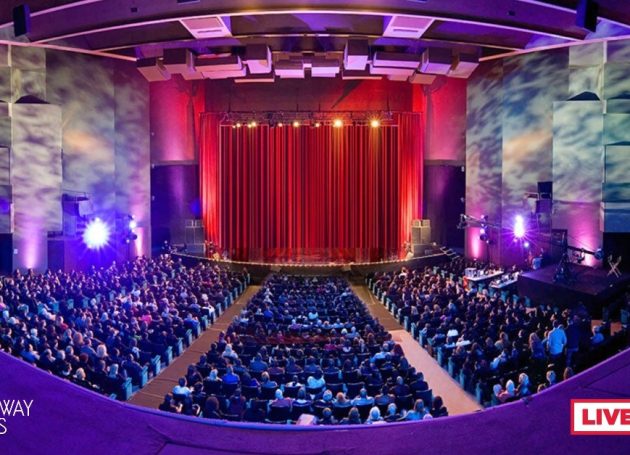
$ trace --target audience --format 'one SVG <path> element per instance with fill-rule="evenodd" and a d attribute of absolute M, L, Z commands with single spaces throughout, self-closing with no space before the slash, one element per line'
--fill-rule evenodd
<path fill-rule="evenodd" d="M 205 418 L 207 410 L 212 418 L 278 423 L 295 423 L 302 414 L 314 414 L 318 424 L 335 424 L 380 423 L 403 420 L 409 410 L 401 406 L 411 407 L 415 393 L 426 393 L 428 387 L 421 374 L 410 367 L 401 347 L 392 341 L 391 336 L 369 313 L 360 299 L 355 296 L 344 279 L 332 277 L 305 277 L 274 275 L 269 277 L 247 305 L 196 364 L 190 365 L 187 378 L 196 377 L 197 383 L 188 382 L 188 388 L 206 393 L 201 416 Z M 447 415 L 446 409 L 440 404 L 439 415 Z M 236 401 L 237 413 L 233 407 L 235 395 L 243 398 Z"/>
<path fill-rule="evenodd" d="M 552 386 L 562 374 L 565 367 L 575 368 L 587 362 L 591 350 L 606 344 L 606 339 L 600 327 L 591 328 L 591 317 L 583 304 L 563 310 L 546 306 L 529 306 L 528 301 L 507 291 L 500 292 L 466 281 L 463 269 L 470 267 L 493 269 L 492 265 L 470 263 L 462 259 L 456 259 L 439 267 L 416 269 L 403 268 L 395 272 L 379 272 L 370 276 L 370 287 L 377 296 L 385 300 L 401 322 L 407 321 L 409 329 L 419 337 L 422 344 L 470 393 L 475 393 L 482 402 L 505 402 L 529 395 L 541 385 Z M 426 385 L 421 383 L 409 383 L 412 390 L 422 390 Z M 377 404 L 385 398 L 376 396 Z M 398 394 L 393 388 L 390 393 Z"/>
<path fill-rule="evenodd" d="M 234 289 L 243 289 L 247 276 L 204 263 L 189 268 L 167 254 L 153 260 L 142 257 L 120 264 L 114 263 L 108 268 L 92 268 L 86 272 L 48 272 L 37 274 L 30 270 L 25 274 L 17 270 L 10 276 L 0 278 L 0 301 L 2 305 L 0 316 L 0 349 L 52 373 L 80 385 L 105 394 L 116 394 L 118 399 L 125 399 L 123 386 L 129 378 L 136 389 L 141 383 L 143 368 L 150 365 L 151 359 L 160 356 L 160 363 L 165 362 L 168 348 L 175 349 L 190 329 L 196 335 L 202 317 L 212 315 Z M 173 410 L 165 399 L 165 407 Z"/>

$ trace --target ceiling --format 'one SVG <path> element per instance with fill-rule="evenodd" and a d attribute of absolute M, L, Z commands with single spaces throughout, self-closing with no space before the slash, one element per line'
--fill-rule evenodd
<path fill-rule="evenodd" d="M 0 11 L 0 41 L 13 41 L 12 7 L 27 2 L 31 11 L 31 32 L 25 37 L 16 38 L 40 46 L 68 49 L 134 60 L 161 57 L 165 49 L 182 48 L 190 49 L 194 55 L 241 55 L 248 44 L 264 44 L 269 46 L 274 62 L 280 58 L 293 58 L 302 52 L 327 57 L 342 55 L 349 38 L 358 38 L 368 42 L 371 56 L 376 51 L 419 55 L 428 48 L 445 49 L 455 56 L 465 55 L 484 60 L 522 52 L 585 41 L 630 36 L 630 0 L 599 0 L 597 31 L 592 32 L 576 25 L 577 0 L 379 0 L 78 0 L 3 0 L 3 7 Z M 210 32 L 198 33 L 193 28 L 200 18 L 203 26 L 215 23 Z"/>

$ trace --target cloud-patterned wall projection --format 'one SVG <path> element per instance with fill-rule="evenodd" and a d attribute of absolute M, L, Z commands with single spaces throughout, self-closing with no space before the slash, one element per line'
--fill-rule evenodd
<path fill-rule="evenodd" d="M 604 148 L 611 144 L 630 145 L 630 80 L 627 76 L 630 66 L 630 39 L 604 45 L 600 43 L 523 55 L 481 65 L 469 81 L 468 92 L 467 163 L 467 213 L 477 216 L 481 214 L 498 214 L 503 226 L 508 227 L 516 214 L 533 210 L 524 197 L 526 192 L 536 192 L 536 182 L 552 180 L 554 197 L 553 228 L 568 228 L 571 244 L 592 249 L 602 246 L 602 231 L 630 230 L 630 208 L 623 200 L 628 192 L 624 183 L 616 181 L 630 173 L 630 160 L 615 151 L 606 162 L 606 173 L 616 183 L 604 184 Z M 522 253 L 510 245 L 511 237 L 507 235 L 499 239 L 494 254 L 505 263 L 520 262 Z M 481 249 L 476 231 L 468 230 L 467 255 L 478 257 Z M 617 201 L 602 204 L 602 194 Z M 601 100 L 602 95 L 606 99 L 607 113 Z M 498 203 L 496 194 L 502 195 Z"/>
<path fill-rule="evenodd" d="M 14 257 L 14 267 L 34 267 L 41 269 L 47 268 L 47 232 L 62 230 L 61 194 L 65 191 L 80 191 L 88 193 L 95 213 L 115 223 L 116 219 L 129 214 L 136 216 L 138 223 L 138 239 L 130 252 L 144 254 L 150 252 L 149 111 L 148 83 L 141 78 L 132 63 L 62 52 L 16 46 L 0 46 L 0 100 L 13 103 L 10 110 L 0 101 L 0 181 L 6 167 L 10 167 L 11 182 L 0 184 L 0 230 L 13 233 L 14 247 L 17 251 Z M 112 245 L 112 252 L 126 255 L 127 248 L 118 237 Z M 75 242 L 67 241 L 67 248 L 75 248 Z M 13 210 L 13 226 L 11 226 L 11 203 Z M 6 215 L 3 210 L 6 204 L 9 208 Z M 4 53 L 12 58 L 1 59 Z"/>

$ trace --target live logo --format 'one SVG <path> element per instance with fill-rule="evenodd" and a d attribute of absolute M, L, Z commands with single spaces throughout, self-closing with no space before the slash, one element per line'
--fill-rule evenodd
<path fill-rule="evenodd" d="M 571 435 L 630 435 L 630 399 L 575 399 L 571 401 Z"/>

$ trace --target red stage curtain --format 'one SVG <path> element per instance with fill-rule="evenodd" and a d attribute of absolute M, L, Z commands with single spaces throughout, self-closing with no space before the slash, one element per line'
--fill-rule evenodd
<path fill-rule="evenodd" d="M 202 120 L 200 171 L 203 218 L 208 238 L 227 251 L 232 259 L 269 261 L 278 260 L 314 261 L 342 260 L 349 261 L 371 261 L 400 256 L 403 242 L 409 239 L 411 220 L 421 216 L 422 145 L 419 113 L 396 115 L 397 125 L 372 128 L 368 126 L 276 127 L 261 125 L 253 128 L 220 126 L 216 114 L 204 114 Z"/>

